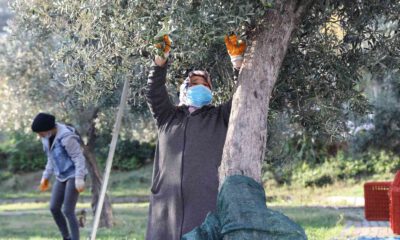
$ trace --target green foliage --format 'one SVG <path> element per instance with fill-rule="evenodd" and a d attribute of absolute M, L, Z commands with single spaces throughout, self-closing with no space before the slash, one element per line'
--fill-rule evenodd
<path fill-rule="evenodd" d="M 369 148 L 378 149 L 382 149 L 399 154 L 400 152 L 400 77 L 399 68 L 385 72 L 382 76 L 383 80 L 378 78 L 373 81 L 371 75 L 366 75 L 366 91 L 372 105 L 373 113 L 371 118 L 357 119 L 360 121 L 360 125 L 371 124 L 372 128 L 359 131 L 355 133 L 352 139 L 353 146 L 355 152 L 362 152 Z"/>
<path fill-rule="evenodd" d="M 0 144 L 0 153 L 2 153 L 4 158 L 2 160 L 6 163 L 2 166 L 9 171 L 14 172 L 28 172 L 43 169 L 47 161 L 43 151 L 43 148 L 40 142 L 35 135 L 31 134 L 26 134 L 22 132 L 15 132 L 10 134 L 8 140 Z"/>
<path fill-rule="evenodd" d="M 12 177 L 12 173 L 10 171 L 6 171 L 2 170 L 0 172 L 0 182 L 2 182 Z"/>
<path fill-rule="evenodd" d="M 354 157 L 345 154 L 341 152 L 335 157 L 330 158 L 320 165 L 311 165 L 304 162 L 293 169 L 293 177 L 292 181 L 300 184 L 304 186 L 315 186 L 319 187 L 331 184 L 340 180 L 347 180 L 351 179 L 355 180 L 359 180 L 368 176 L 376 174 L 383 174 L 394 173 L 400 169 L 400 157 L 392 153 L 382 151 L 380 152 L 370 152 L 370 153 Z"/>
<path fill-rule="evenodd" d="M 364 80 L 363 72 L 367 71 L 372 74 L 371 78 L 379 83 L 392 71 L 397 72 L 400 61 L 400 57 L 396 48 L 399 48 L 398 22 L 395 12 L 399 11 L 400 5 L 394 1 L 387 1 L 380 3 L 373 1 L 356 2 L 352 1 L 321 1 L 313 5 L 294 38 L 289 49 L 271 100 L 271 106 L 269 118 L 269 129 L 274 130 L 274 125 L 279 125 L 281 119 L 274 116 L 287 115 L 285 126 L 278 128 L 276 133 L 270 131 L 268 141 L 269 149 L 287 149 L 285 156 L 275 155 L 273 150 L 267 161 L 278 162 L 289 162 L 294 166 L 298 158 L 294 157 L 301 151 L 309 156 L 300 160 L 309 163 L 318 162 L 322 163 L 326 156 L 324 149 L 327 145 L 345 140 L 349 138 L 347 123 L 352 115 L 363 115 L 376 109 L 376 117 L 386 119 L 382 111 L 391 109 L 392 113 L 397 112 L 398 100 L 386 98 L 384 103 L 380 105 L 379 110 L 371 106 L 365 93 Z M 390 146 L 398 144 L 397 115 L 393 113 L 390 121 L 391 127 L 387 128 L 388 124 L 380 123 L 382 127 L 388 129 L 379 135 L 371 135 L 370 139 L 382 143 L 386 136 L 391 136 Z M 367 144 L 363 149 L 375 145 L 367 139 L 363 139 L 371 144 Z M 283 139 L 279 136 L 282 132 L 287 135 Z M 275 145 L 285 145 L 289 147 L 279 148 Z M 389 96 L 386 91 L 382 96 Z M 299 147 L 299 143 L 307 148 Z M 275 141 L 278 135 L 278 143 Z"/>
<path fill-rule="evenodd" d="M 33 43 L 33 49 L 40 52 L 46 62 L 51 61 L 51 66 L 47 66 L 46 72 L 52 72 L 48 79 L 68 90 L 70 94 L 77 97 L 74 101 L 78 100 L 84 104 L 107 104 L 118 88 L 124 78 L 132 78 L 131 85 L 132 93 L 130 102 L 139 108 L 143 103 L 143 96 L 140 92 L 145 82 L 149 65 L 148 50 L 152 48 L 153 39 L 164 25 L 164 31 L 170 32 L 174 43 L 172 55 L 175 59 L 170 70 L 172 83 L 176 86 L 179 80 L 185 77 L 186 71 L 192 68 L 209 68 L 217 83 L 219 78 L 219 71 L 230 72 L 230 65 L 228 71 L 222 69 L 218 63 L 222 60 L 222 65 L 226 64 L 228 59 L 223 44 L 223 36 L 230 31 L 243 33 L 261 17 L 266 12 L 259 1 L 250 1 L 243 4 L 239 1 L 227 2 L 207 2 L 163 1 L 159 2 L 149 1 L 128 1 L 123 4 L 119 2 L 83 2 L 71 0 L 55 1 L 37 1 L 33 3 L 27 3 L 23 1 L 16 1 L 11 4 L 17 14 L 14 21 L 17 28 L 13 29 L 13 41 L 29 36 Z"/>
<path fill-rule="evenodd" d="M 322 168 L 311 168 L 307 163 L 303 163 L 294 171 L 293 182 L 299 183 L 302 185 L 307 187 L 312 186 L 317 186 L 319 187 L 333 183 L 333 179 L 331 175 L 330 170 L 320 167 Z"/>
<path fill-rule="evenodd" d="M 264 165 L 264 170 L 267 172 L 264 178 L 273 178 L 278 184 L 290 183 L 292 179 L 293 169 L 300 164 L 313 165 L 322 164 L 328 156 L 327 149 L 329 142 L 325 142 L 321 139 L 317 137 L 310 137 L 306 134 L 304 134 L 304 128 L 297 124 L 291 122 L 290 111 L 284 112 L 283 113 L 272 111 L 269 116 L 268 129 L 269 133 L 268 134 L 266 158 Z"/>
<path fill-rule="evenodd" d="M 400 156 L 396 154 L 389 152 L 382 151 L 380 152 L 375 154 L 371 156 L 370 163 L 372 165 L 373 173 L 379 174 L 386 173 L 394 173 L 398 170 L 400 170 Z"/>
<path fill-rule="evenodd" d="M 128 171 L 133 170 L 139 168 L 149 161 L 153 159 L 154 155 L 155 145 L 151 143 L 141 142 L 134 140 L 122 139 L 118 141 L 113 161 L 113 169 L 117 170 Z M 100 137 L 97 142 L 96 153 L 100 164 L 104 166 L 107 158 L 109 149 L 108 144 L 111 140 L 109 135 L 105 135 Z"/>
<path fill-rule="evenodd" d="M 47 160 L 41 141 L 33 134 L 26 134 L 20 131 L 7 134 L 7 140 L 0 143 L 0 148 L 1 164 L 0 179 L 4 179 L 9 177 L 11 173 L 29 172 L 34 171 L 43 170 Z M 126 171 L 136 169 L 144 165 L 144 163 L 153 159 L 155 146 L 153 143 L 141 142 L 135 140 L 123 139 L 118 142 L 114 158 L 113 169 Z M 97 139 L 96 154 L 99 159 L 99 163 L 104 167 L 109 148 L 108 146 L 111 140 L 111 135 L 102 135 Z"/>

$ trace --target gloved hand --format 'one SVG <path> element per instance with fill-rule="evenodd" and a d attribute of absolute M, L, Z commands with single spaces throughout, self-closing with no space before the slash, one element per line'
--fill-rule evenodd
<path fill-rule="evenodd" d="M 39 186 L 39 190 L 42 192 L 44 192 L 48 190 L 50 186 L 49 180 L 45 178 L 42 178 Z"/>
<path fill-rule="evenodd" d="M 241 66 L 243 61 L 243 56 L 246 49 L 246 43 L 240 39 L 238 40 L 236 35 L 235 34 L 231 34 L 230 36 L 226 35 L 224 41 L 225 39 L 225 44 L 228 52 L 230 56 L 232 64 L 235 69 L 240 69 Z"/>
<path fill-rule="evenodd" d="M 85 187 L 85 184 L 84 179 L 79 178 L 75 178 L 75 187 L 78 192 L 83 192 Z"/>
<path fill-rule="evenodd" d="M 171 47 L 171 42 L 168 35 L 166 33 L 161 39 L 160 37 L 160 42 L 155 44 L 155 47 L 159 49 L 159 56 L 158 54 L 155 58 L 155 63 L 159 66 L 163 66 L 165 63 L 169 55 Z"/>

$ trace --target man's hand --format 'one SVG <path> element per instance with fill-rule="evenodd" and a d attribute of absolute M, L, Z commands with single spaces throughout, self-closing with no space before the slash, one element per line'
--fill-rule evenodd
<path fill-rule="evenodd" d="M 168 35 L 164 35 L 161 40 L 161 42 L 155 44 L 155 47 L 159 49 L 160 50 L 160 54 L 155 57 L 155 62 L 158 66 L 162 66 L 165 64 L 170 52 L 171 46 L 171 42 Z"/>
<path fill-rule="evenodd" d="M 75 178 L 75 187 L 78 192 L 83 192 L 85 187 L 85 184 L 84 179 L 79 178 Z"/>
<path fill-rule="evenodd" d="M 39 190 L 42 192 L 44 192 L 48 190 L 50 186 L 49 180 L 45 178 L 42 178 L 39 186 Z"/>
<path fill-rule="evenodd" d="M 230 56 L 232 64 L 235 69 L 240 69 L 241 66 L 243 61 L 243 56 L 246 49 L 246 43 L 240 39 L 238 40 L 236 35 L 235 34 L 231 34 L 230 36 L 226 35 L 224 41 L 225 39 L 225 44 L 228 52 Z"/>

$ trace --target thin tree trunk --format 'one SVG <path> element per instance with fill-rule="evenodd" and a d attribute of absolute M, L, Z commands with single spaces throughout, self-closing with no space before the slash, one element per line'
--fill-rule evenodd
<path fill-rule="evenodd" d="M 91 188 L 92 195 L 92 200 L 91 204 L 93 213 L 94 216 L 95 214 L 100 194 L 102 183 L 102 175 L 98 167 L 94 150 L 95 148 L 95 144 L 96 136 L 94 119 L 98 118 L 97 117 L 98 109 L 95 109 L 91 119 L 90 127 L 87 133 L 88 138 L 88 142 L 84 147 L 84 154 L 86 158 L 89 172 L 92 182 L 92 190 Z M 114 225 L 112 208 L 111 203 L 108 196 L 106 195 L 104 202 L 103 208 L 99 224 L 99 227 L 105 227 L 109 228 Z"/>
<path fill-rule="evenodd" d="M 267 128 L 267 121 L 270 97 L 277 78 L 291 38 L 292 33 L 296 26 L 302 14 L 311 1 L 287 0 L 277 0 L 273 9 L 269 10 L 264 20 L 265 25 L 258 29 L 251 40 L 251 47 L 247 51 L 241 72 L 238 79 L 239 85 L 233 97 L 231 116 L 224 148 L 222 162 L 219 171 L 220 187 L 227 176 L 236 175 L 244 175 L 252 178 L 261 183 L 261 168 L 266 146 Z"/>

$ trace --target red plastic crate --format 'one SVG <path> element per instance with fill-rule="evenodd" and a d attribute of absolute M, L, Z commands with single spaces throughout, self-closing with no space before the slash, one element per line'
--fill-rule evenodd
<path fill-rule="evenodd" d="M 365 213 L 365 218 L 370 221 L 389 221 L 389 190 L 393 182 L 387 181 L 389 182 L 368 182 L 364 184 L 364 193 L 365 205 L 364 209 Z"/>
<path fill-rule="evenodd" d="M 395 175 L 395 177 L 392 183 L 392 187 L 400 187 L 400 171 L 397 171 Z"/>
<path fill-rule="evenodd" d="M 398 187 L 392 187 L 390 191 L 390 225 L 392 229 L 394 234 L 400 234 L 400 188 Z"/>

